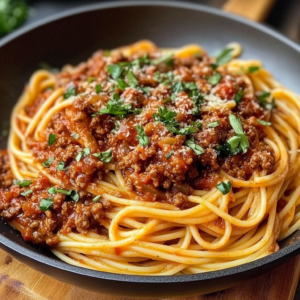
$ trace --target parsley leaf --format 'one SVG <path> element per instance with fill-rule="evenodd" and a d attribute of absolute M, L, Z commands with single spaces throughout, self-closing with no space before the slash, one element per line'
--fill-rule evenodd
<path fill-rule="evenodd" d="M 26 191 L 21 193 L 22 196 L 26 196 L 34 192 L 33 191 L 33 190 L 30 189 Z"/>
<path fill-rule="evenodd" d="M 75 159 L 76 159 L 77 162 L 79 162 L 83 156 L 84 157 L 85 157 L 90 154 L 90 150 L 87 146 L 87 148 L 85 148 L 80 152 L 78 154 Z"/>
<path fill-rule="evenodd" d="M 107 149 L 109 150 L 103 152 L 95 153 L 92 155 L 98 158 L 103 162 L 106 163 L 110 162 L 113 158 L 112 154 L 112 150 L 111 149 Z"/>
<path fill-rule="evenodd" d="M 266 99 L 269 98 L 271 94 L 269 92 L 263 91 L 258 95 L 258 99 L 262 107 L 266 108 L 264 109 L 273 110 L 275 107 L 276 109 L 276 106 L 274 98 L 273 97 L 271 102 L 266 101 L 268 100 Z"/>
<path fill-rule="evenodd" d="M 216 186 L 219 191 L 224 195 L 228 194 L 230 192 L 232 185 L 230 181 L 227 182 L 227 183 L 223 181 L 223 182 L 220 183 Z"/>
<path fill-rule="evenodd" d="M 32 180 L 15 180 L 14 179 L 13 184 L 23 187 L 27 187 L 32 184 Z"/>
<path fill-rule="evenodd" d="M 262 125 L 266 126 L 270 126 L 273 124 L 271 122 L 263 121 L 265 120 L 256 119 L 257 121 L 258 122 Z"/>
<path fill-rule="evenodd" d="M 54 203 L 53 198 L 43 198 L 40 203 L 40 210 L 42 211 L 46 211 L 50 209 L 50 208 L 53 204 Z"/>
<path fill-rule="evenodd" d="M 50 157 L 49 159 L 42 163 L 43 166 L 47 168 L 50 167 L 50 166 L 54 159 L 54 157 Z"/>
<path fill-rule="evenodd" d="M 94 202 L 96 202 L 100 199 L 101 195 L 98 195 L 91 200 Z"/>
<path fill-rule="evenodd" d="M 49 194 L 55 194 L 56 190 L 56 187 L 52 186 L 54 187 L 49 188 L 48 191 Z"/>
<path fill-rule="evenodd" d="M 208 128 L 212 128 L 217 127 L 220 123 L 220 122 L 218 119 L 217 121 L 210 123 L 206 125 Z"/>
<path fill-rule="evenodd" d="M 257 66 L 250 66 L 248 70 L 248 73 L 253 73 L 259 70 L 261 68 Z"/>
<path fill-rule="evenodd" d="M 234 98 L 234 100 L 236 103 L 236 105 L 240 104 L 241 101 L 243 97 L 243 91 L 241 88 L 237 93 Z"/>
<path fill-rule="evenodd" d="M 76 140 L 80 137 L 79 134 L 75 133 L 77 132 L 72 132 L 71 137 L 72 137 Z"/>
<path fill-rule="evenodd" d="M 194 122 L 191 122 L 191 125 L 196 128 L 198 129 L 202 129 L 202 123 L 198 121 Z"/>
<path fill-rule="evenodd" d="M 218 73 L 216 73 L 214 74 L 208 78 L 209 83 L 213 86 L 218 84 L 222 78 L 222 75 Z"/>
<path fill-rule="evenodd" d="M 190 148 L 198 155 L 200 155 L 204 153 L 205 152 L 203 148 L 199 145 L 195 143 L 194 139 L 191 139 L 186 141 L 186 145 Z"/>
<path fill-rule="evenodd" d="M 74 84 L 72 84 L 63 95 L 64 99 L 66 99 L 72 96 L 76 96 L 77 95 L 76 88 Z"/>
<path fill-rule="evenodd" d="M 134 74 L 130 69 L 127 73 L 127 79 L 130 86 L 136 86 L 138 85 L 138 81 Z"/>
<path fill-rule="evenodd" d="M 229 119 L 230 123 L 236 134 L 236 135 L 240 137 L 240 145 L 242 149 L 243 153 L 246 153 L 249 147 L 250 147 L 249 142 L 246 135 L 243 130 L 241 122 L 241 120 L 234 115 L 233 114 L 229 114 Z"/>
<path fill-rule="evenodd" d="M 76 202 L 78 202 L 80 198 L 78 192 L 74 190 L 72 190 L 70 194 L 70 197 Z"/>
<path fill-rule="evenodd" d="M 117 79 L 120 77 L 123 71 L 123 70 L 121 66 L 117 64 L 113 65 L 108 65 L 107 68 L 108 73 L 110 74 L 112 78 L 116 80 Z"/>
<path fill-rule="evenodd" d="M 174 150 L 171 150 L 166 156 L 167 161 L 169 159 L 170 159 L 171 156 L 175 153 Z"/>
<path fill-rule="evenodd" d="M 54 144 L 56 140 L 56 135 L 51 133 L 50 133 L 48 137 L 48 145 L 50 146 Z"/>
<path fill-rule="evenodd" d="M 58 164 L 57 169 L 58 171 L 62 171 L 65 170 L 65 165 L 63 161 L 60 161 Z"/>
<path fill-rule="evenodd" d="M 140 145 L 143 146 L 148 146 L 149 144 L 149 139 L 144 130 L 143 126 L 142 125 L 138 125 L 135 127 L 139 135 L 137 135 L 137 139 L 138 139 Z"/>
<path fill-rule="evenodd" d="M 101 84 L 97 84 L 95 87 L 95 90 L 97 94 L 101 93 L 102 89 L 102 88 Z"/>
<path fill-rule="evenodd" d="M 119 78 L 118 77 L 117 83 L 118 81 L 118 88 L 123 91 L 129 86 L 123 79 Z"/>
<path fill-rule="evenodd" d="M 220 66 L 225 64 L 232 59 L 232 55 L 233 49 L 231 48 L 227 48 L 225 49 L 220 53 L 216 59 L 216 63 L 219 67 Z"/>
<path fill-rule="evenodd" d="M 160 58 L 153 60 L 152 59 L 152 64 L 157 65 L 163 63 L 164 63 L 169 66 L 173 64 L 173 58 L 174 54 L 172 53 L 168 53 L 164 55 L 163 54 Z"/>
<path fill-rule="evenodd" d="M 120 125 L 120 123 L 118 120 L 115 124 L 115 128 L 110 132 L 116 134 L 119 129 Z"/>

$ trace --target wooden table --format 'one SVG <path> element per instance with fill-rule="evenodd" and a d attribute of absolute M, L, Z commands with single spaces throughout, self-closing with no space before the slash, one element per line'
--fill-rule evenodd
<path fill-rule="evenodd" d="M 91 292 L 60 282 L 34 270 L 16 260 L 0 249 L 0 299 L 3 300 L 94 300 L 132 300 L 132 298 L 110 296 Z M 191 297 L 178 298 L 175 300 L 272 300 L 293 300 L 300 273 L 300 256 L 292 259 L 283 265 L 266 274 L 260 276 L 252 280 L 227 290 L 207 295 Z"/>

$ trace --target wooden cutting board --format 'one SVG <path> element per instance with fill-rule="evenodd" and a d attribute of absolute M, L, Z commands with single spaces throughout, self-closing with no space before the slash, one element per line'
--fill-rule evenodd
<path fill-rule="evenodd" d="M 134 300 L 131 298 L 110 296 L 86 291 L 80 288 L 63 283 L 49 277 L 32 269 L 13 258 L 8 254 L 0 249 L 0 300 L 80 300 L 84 299 L 89 300 Z M 264 275 L 227 290 L 202 296 L 177 298 L 176 300 L 272 300 L 293 300 L 299 278 L 300 270 L 300 256 L 297 256 L 281 266 Z"/>

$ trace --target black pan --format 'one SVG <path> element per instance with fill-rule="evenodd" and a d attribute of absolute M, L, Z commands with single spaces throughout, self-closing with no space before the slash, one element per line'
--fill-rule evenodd
<path fill-rule="evenodd" d="M 56 67 L 61 67 L 66 63 L 78 63 L 86 59 L 97 49 L 108 49 L 147 38 L 153 41 L 162 47 L 176 47 L 191 43 L 199 43 L 210 52 L 223 48 L 228 42 L 239 41 L 244 47 L 243 58 L 257 58 L 263 61 L 267 69 L 271 71 L 279 81 L 296 92 L 300 92 L 299 80 L 300 76 L 300 47 L 281 35 L 256 23 L 203 6 L 192 4 L 173 2 L 159 2 L 150 1 L 141 3 L 135 2 L 115 2 L 104 4 L 98 4 L 70 11 L 43 21 L 35 25 L 12 34 L 0 41 L 0 94 L 1 100 L 0 121 L 9 121 L 11 110 L 32 72 L 38 68 L 40 62 L 45 62 Z M 0 247 L 29 266 L 55 278 L 71 284 L 102 293 L 124 296 L 165 298 L 175 296 L 187 296 L 212 292 L 227 288 L 252 277 L 259 275 L 284 262 L 289 258 L 300 253 L 300 242 L 296 240 L 300 233 L 295 233 L 281 244 L 281 250 L 262 259 L 236 267 L 202 274 L 165 277 L 130 276 L 93 271 L 67 265 L 56 258 L 46 249 L 42 249 L 24 241 L 18 233 L 0 219 Z M 6 144 L 3 140 L 1 147 L 5 148 Z"/>

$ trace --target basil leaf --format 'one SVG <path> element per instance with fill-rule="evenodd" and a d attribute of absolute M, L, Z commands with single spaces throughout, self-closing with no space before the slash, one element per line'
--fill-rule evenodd
<path fill-rule="evenodd" d="M 85 157 L 90 154 L 90 150 L 87 146 L 87 148 L 84 148 L 83 151 L 83 156 Z"/>
<path fill-rule="evenodd" d="M 166 156 L 167 161 L 175 152 L 173 151 L 175 150 L 171 150 Z"/>
<path fill-rule="evenodd" d="M 220 122 L 218 119 L 217 121 L 210 123 L 206 125 L 208 128 L 212 128 L 217 127 L 220 123 Z"/>
<path fill-rule="evenodd" d="M 56 135 L 51 133 L 50 133 L 48 137 L 48 145 L 50 146 L 54 144 L 56 140 Z"/>
<path fill-rule="evenodd" d="M 222 182 L 217 185 L 216 188 L 224 195 L 228 194 L 230 191 L 232 187 L 232 185 L 230 181 L 229 180 L 226 184 L 226 182 Z"/>
<path fill-rule="evenodd" d="M 117 79 L 120 77 L 123 71 L 123 69 L 118 65 L 108 65 L 107 68 L 108 73 L 110 74 L 112 78 L 116 80 Z"/>
<path fill-rule="evenodd" d="M 45 211 L 49 210 L 51 206 L 52 206 L 54 202 L 53 203 L 53 198 L 43 198 L 40 203 L 40 209 L 41 211 Z"/>
<path fill-rule="evenodd" d="M 65 165 L 63 161 L 60 161 L 58 164 L 57 169 L 58 171 L 62 171 L 65 170 Z"/>
<path fill-rule="evenodd" d="M 98 158 L 103 162 L 106 163 L 110 162 L 113 158 L 112 154 L 112 150 L 111 149 L 107 149 L 109 150 L 103 152 L 95 153 L 92 155 Z"/>
<path fill-rule="evenodd" d="M 101 93 L 102 92 L 102 88 L 101 84 L 97 84 L 95 87 L 95 90 L 97 94 Z"/>
<path fill-rule="evenodd" d="M 241 88 L 237 93 L 234 98 L 234 100 L 236 103 L 236 105 L 240 104 L 241 101 L 243 97 L 243 91 Z"/>
<path fill-rule="evenodd" d="M 63 189 L 56 189 L 56 192 L 59 193 L 67 195 L 71 195 L 71 191 L 70 191 Z"/>
<path fill-rule="evenodd" d="M 66 99 L 72 96 L 76 96 L 77 94 L 75 85 L 74 84 L 70 86 L 63 95 L 64 99 Z"/>
<path fill-rule="evenodd" d="M 72 132 L 71 137 L 72 137 L 76 140 L 80 137 L 79 134 L 75 133 L 77 132 Z"/>
<path fill-rule="evenodd" d="M 26 191 L 21 193 L 22 196 L 26 196 L 34 192 L 33 191 L 33 190 L 30 189 Z"/>
<path fill-rule="evenodd" d="M 216 64 L 219 66 L 223 65 L 230 61 L 232 59 L 233 49 L 231 48 L 227 48 L 225 49 L 220 53 L 216 59 Z"/>
<path fill-rule="evenodd" d="M 199 129 L 202 129 L 202 123 L 198 121 L 194 122 L 191 122 L 191 124 L 194 128 L 195 127 Z"/>
<path fill-rule="evenodd" d="M 110 132 L 116 134 L 118 131 L 120 126 L 120 122 L 118 120 L 115 124 L 115 128 Z"/>
<path fill-rule="evenodd" d="M 50 157 L 47 161 L 43 162 L 42 165 L 47 168 L 50 167 L 50 166 L 54 159 L 54 157 Z"/>
<path fill-rule="evenodd" d="M 241 140 L 241 137 L 239 136 L 234 136 L 230 138 L 227 142 L 230 146 L 230 147 L 233 151 L 239 144 Z"/>
<path fill-rule="evenodd" d="M 273 110 L 275 107 L 276 109 L 276 106 L 274 98 L 273 97 L 271 102 L 266 101 L 268 100 L 266 99 L 269 98 L 271 94 L 268 92 L 263 91 L 259 94 L 261 95 L 258 95 L 258 99 L 262 107 L 266 108 L 264 109 Z"/>
<path fill-rule="evenodd" d="M 32 184 L 32 180 L 15 180 L 14 179 L 13 184 L 23 187 L 27 187 Z"/>
<path fill-rule="evenodd" d="M 201 155 L 202 154 L 205 152 L 204 150 L 200 145 L 196 144 L 194 140 L 192 139 L 186 141 L 186 145 L 194 151 L 197 155 Z"/>
<path fill-rule="evenodd" d="M 259 70 L 261 68 L 257 66 L 250 66 L 248 70 L 248 73 L 253 73 Z"/>
<path fill-rule="evenodd" d="M 139 135 L 137 137 L 138 140 L 140 145 L 143 146 L 148 146 L 149 144 L 149 139 L 144 130 L 144 129 L 142 125 L 138 125 L 135 127 Z"/>
<path fill-rule="evenodd" d="M 215 73 L 215 74 L 209 77 L 208 80 L 211 85 L 214 86 L 218 84 L 222 78 L 222 75 L 218 73 Z"/>
<path fill-rule="evenodd" d="M 234 115 L 233 114 L 229 114 L 229 119 L 230 123 L 236 134 L 244 134 L 243 128 L 242 127 L 241 120 Z"/>
<path fill-rule="evenodd" d="M 273 124 L 271 122 L 263 121 L 265 120 L 256 119 L 257 121 L 258 122 L 263 125 L 266 126 L 270 126 Z"/>
<path fill-rule="evenodd" d="M 79 152 L 75 159 L 76 159 L 76 160 L 78 163 L 81 159 L 83 155 L 83 154 L 82 150 L 81 152 Z"/>
<path fill-rule="evenodd" d="M 101 195 L 98 195 L 91 200 L 94 202 L 96 202 L 100 199 Z"/>

